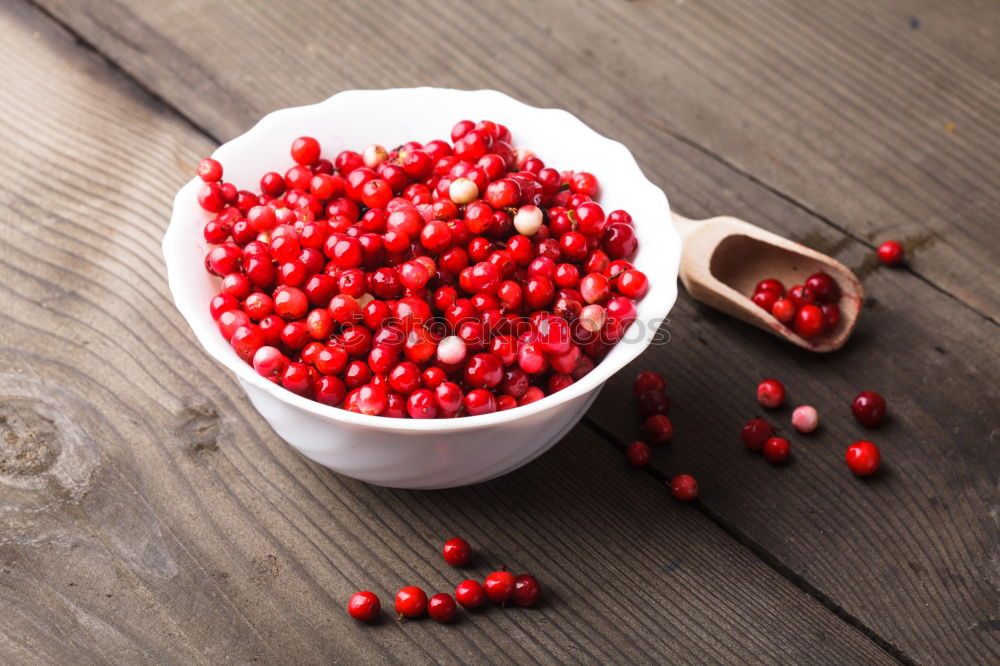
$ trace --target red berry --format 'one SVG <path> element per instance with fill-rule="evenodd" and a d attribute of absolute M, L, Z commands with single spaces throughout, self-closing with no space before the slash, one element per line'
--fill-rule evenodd
<path fill-rule="evenodd" d="M 824 332 L 826 324 L 826 320 L 822 310 L 818 306 L 809 304 L 804 306 L 796 313 L 794 323 L 794 329 L 797 334 L 806 339 L 811 339 L 820 335 Z"/>
<path fill-rule="evenodd" d="M 301 137 L 292 142 L 291 153 L 292 158 L 300 165 L 310 165 L 317 161 L 320 157 L 320 146 L 317 140 L 311 137 Z"/>
<path fill-rule="evenodd" d="M 762 291 L 771 291 L 776 292 L 780 297 L 785 291 L 784 286 L 782 282 L 773 278 L 767 278 L 757 284 L 754 290 L 755 293 Z"/>
<path fill-rule="evenodd" d="M 804 405 L 798 407 L 793 411 L 791 420 L 793 427 L 800 432 L 805 433 L 810 433 L 816 430 L 819 424 L 819 416 L 817 411 L 813 406 Z"/>
<path fill-rule="evenodd" d="M 691 475 L 685 474 L 681 474 L 674 477 L 670 482 L 671 492 L 676 499 L 683 501 L 690 501 L 696 498 L 698 493 L 698 485 L 695 479 Z"/>
<path fill-rule="evenodd" d="M 787 298 L 790 299 L 797 309 L 804 307 L 802 306 L 813 304 L 815 301 L 815 296 L 810 289 L 803 285 L 797 285 L 790 288 L 787 294 Z"/>
<path fill-rule="evenodd" d="M 635 467 L 642 467 L 649 463 L 651 456 L 651 451 L 649 445 L 645 442 L 636 440 L 630 443 L 626 449 L 626 457 L 629 464 Z"/>
<path fill-rule="evenodd" d="M 456 537 L 448 540 L 443 544 L 442 553 L 445 561 L 452 566 L 457 567 L 463 567 L 467 565 L 471 558 L 471 546 L 467 541 L 461 538 Z"/>
<path fill-rule="evenodd" d="M 482 585 L 476 580 L 469 579 L 459 583 L 456 587 L 455 594 L 456 601 L 467 609 L 474 609 L 479 607 L 484 603 L 486 596 Z"/>
<path fill-rule="evenodd" d="M 400 589 L 397 593 L 395 599 L 395 609 L 400 619 L 417 617 L 423 614 L 427 608 L 428 599 L 426 594 L 421 588 L 414 586 L 407 586 Z"/>
<path fill-rule="evenodd" d="M 841 312 L 839 306 L 835 303 L 823 303 L 820 307 L 824 317 L 824 326 L 826 331 L 831 331 L 836 328 L 841 318 Z"/>
<path fill-rule="evenodd" d="M 871 428 L 877 427 L 883 421 L 886 410 L 886 404 L 884 399 L 880 394 L 870 391 L 865 391 L 858 394 L 852 403 L 851 408 L 854 418 L 861 424 Z"/>
<path fill-rule="evenodd" d="M 773 464 L 780 464 L 785 462 L 788 458 L 790 454 L 790 443 L 786 439 L 778 437 L 771 437 L 765 441 L 763 448 L 763 454 L 766 460 Z"/>
<path fill-rule="evenodd" d="M 670 409 L 670 400 L 662 391 L 656 390 L 646 391 L 638 400 L 638 406 L 640 414 L 644 417 L 648 417 L 657 414 L 668 414 Z"/>
<path fill-rule="evenodd" d="M 217 161 L 212 158 L 205 158 L 200 163 L 197 170 L 199 177 L 206 182 L 217 182 L 222 179 L 223 171 L 222 165 Z"/>
<path fill-rule="evenodd" d="M 873 442 L 863 440 L 855 442 L 848 447 L 845 454 L 845 460 L 848 466 L 855 475 L 860 476 L 868 476 L 873 474 L 879 469 L 881 457 L 879 449 Z"/>
<path fill-rule="evenodd" d="M 794 320 L 796 313 L 796 309 L 794 304 L 790 299 L 782 298 L 775 301 L 772 306 L 771 311 L 772 315 L 779 321 L 785 324 L 789 324 Z"/>
<path fill-rule="evenodd" d="M 779 300 L 779 295 L 777 292 L 769 290 L 754 292 L 751 299 L 753 303 L 766 311 L 771 312 L 775 303 Z"/>
<path fill-rule="evenodd" d="M 633 387 L 634 393 L 637 397 L 641 397 L 646 392 L 652 390 L 664 391 L 665 387 L 665 382 L 663 377 L 659 373 L 652 371 L 643 371 L 638 374 Z"/>
<path fill-rule="evenodd" d="M 669 441 L 673 435 L 673 427 L 668 417 L 662 414 L 655 414 L 646 419 L 643 427 L 643 431 L 647 439 L 654 443 L 664 443 Z"/>
<path fill-rule="evenodd" d="M 505 603 L 513 598 L 516 587 L 516 578 L 512 573 L 505 571 L 495 571 L 488 575 L 485 580 L 483 586 L 484 591 L 487 597 L 495 603 L 501 604 Z"/>
<path fill-rule="evenodd" d="M 772 426 L 767 422 L 760 418 L 754 418 L 746 423 L 743 427 L 741 433 L 741 438 L 746 447 L 755 451 L 760 451 L 763 447 L 765 442 L 772 436 L 773 430 Z"/>
<path fill-rule="evenodd" d="M 542 591 L 541 586 L 535 577 L 529 574 L 519 574 L 515 580 L 515 589 L 513 597 L 514 603 L 519 606 L 526 607 L 531 607 L 536 605 L 540 598 Z"/>
<path fill-rule="evenodd" d="M 431 618 L 439 622 L 446 623 L 451 621 L 455 618 L 457 610 L 456 602 L 452 596 L 446 593 L 439 593 L 431 596 L 427 604 L 427 611 Z"/>
<path fill-rule="evenodd" d="M 757 399 L 764 407 L 773 409 L 779 407 L 785 401 L 785 388 L 779 380 L 773 379 L 766 379 L 759 384 L 757 388 Z"/>
<path fill-rule="evenodd" d="M 897 265 L 902 262 L 904 255 L 904 248 L 900 242 L 893 240 L 882 242 L 877 251 L 878 258 L 883 264 L 891 266 Z"/>
<path fill-rule="evenodd" d="M 818 272 L 808 277 L 805 282 L 805 286 L 814 294 L 817 303 L 830 303 L 838 301 L 841 294 L 839 286 L 831 276 L 824 272 Z"/>
<path fill-rule="evenodd" d="M 355 619 L 362 622 L 372 622 L 377 618 L 381 609 L 380 599 L 373 593 L 369 591 L 363 590 L 352 595 L 348 602 L 348 613 Z"/>

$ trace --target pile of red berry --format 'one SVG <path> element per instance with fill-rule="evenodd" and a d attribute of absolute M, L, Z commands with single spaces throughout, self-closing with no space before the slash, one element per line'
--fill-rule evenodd
<path fill-rule="evenodd" d="M 840 298 L 841 292 L 835 280 L 825 272 L 818 272 L 808 277 L 804 284 L 792 286 L 786 293 L 783 283 L 771 277 L 758 283 L 751 298 L 754 303 L 771 314 L 780 322 L 791 327 L 802 338 L 810 339 L 835 329 L 840 320 L 841 313 L 837 303 Z"/>
<path fill-rule="evenodd" d="M 541 597 L 542 589 L 537 579 L 531 574 L 515 575 L 505 570 L 498 570 L 489 574 L 482 583 L 474 579 L 463 580 L 456 587 L 454 597 L 447 593 L 438 593 L 429 598 L 424 590 L 416 586 L 405 586 L 398 591 L 395 598 L 395 611 L 400 620 L 420 617 L 426 613 L 439 622 L 450 622 L 456 617 L 458 604 L 468 610 L 478 609 L 488 600 L 504 606 L 509 602 L 522 607 L 535 606 Z M 376 594 L 363 589 L 351 596 L 348 602 L 348 613 L 358 621 L 371 622 L 378 618 L 381 610 L 381 602 Z M 442 554 L 446 562 L 455 567 L 464 567 L 470 562 L 472 553 L 470 544 L 462 538 L 453 538 L 446 541 L 442 549 Z"/>
<path fill-rule="evenodd" d="M 775 435 L 776 428 L 763 418 L 753 418 L 742 427 L 741 438 L 745 446 L 753 451 L 761 451 L 768 462 L 779 465 L 789 459 L 791 451 L 789 440 Z M 845 454 L 845 461 L 852 472 L 859 476 L 870 476 L 878 470 L 881 460 L 880 450 L 873 442 L 861 440 L 850 445 Z M 852 414 L 857 422 L 869 428 L 878 427 L 884 419 L 886 410 L 885 399 L 874 391 L 863 391 L 856 396 L 851 405 Z M 786 390 L 781 381 L 772 378 L 762 381 L 757 388 L 757 398 L 761 405 L 769 409 L 776 409 L 785 402 Z M 801 405 L 792 412 L 792 426 L 800 432 L 806 434 L 814 432 L 820 423 L 818 413 L 813 406 Z"/>
<path fill-rule="evenodd" d="M 600 184 L 591 173 L 554 170 L 528 151 L 512 148 L 508 128 L 489 121 L 461 121 L 452 128 L 451 141 L 408 142 L 391 150 L 372 144 L 359 153 L 347 149 L 326 160 L 316 139 L 302 136 L 291 145 L 295 165 L 283 175 L 273 171 L 262 176 L 258 194 L 222 181 L 223 167 L 210 157 L 200 164 L 199 205 L 217 215 L 204 226 L 204 238 L 213 246 L 204 260 L 207 270 L 221 278 L 221 292 L 211 300 L 211 313 L 234 350 L 263 376 L 297 394 L 363 414 L 419 418 L 482 414 L 526 404 L 567 387 L 592 370 L 636 318 L 636 302 L 648 291 L 648 278 L 630 263 L 638 245 L 630 214 L 620 209 L 606 213 L 596 201 Z"/>

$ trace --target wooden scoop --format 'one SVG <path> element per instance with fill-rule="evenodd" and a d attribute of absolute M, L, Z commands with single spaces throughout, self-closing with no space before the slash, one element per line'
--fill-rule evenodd
<path fill-rule="evenodd" d="M 690 220 L 673 212 L 672 216 L 683 241 L 680 277 L 685 287 L 693 298 L 812 351 L 829 352 L 839 349 L 846 341 L 855 327 L 863 299 L 862 286 L 852 271 L 832 258 L 739 219 L 723 216 L 700 221 Z M 812 339 L 804 339 L 763 309 L 752 302 L 750 298 L 758 281 L 770 277 L 777 278 L 788 288 L 803 283 L 808 276 L 819 271 L 828 273 L 840 287 L 842 294 L 838 303 L 841 313 L 840 321 L 834 329 Z"/>

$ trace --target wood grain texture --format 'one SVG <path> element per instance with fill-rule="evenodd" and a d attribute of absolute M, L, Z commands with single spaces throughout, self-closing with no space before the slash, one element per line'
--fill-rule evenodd
<path fill-rule="evenodd" d="M 965 0 L 947 3 L 927 20 L 932 39 L 911 28 L 904 2 L 807 3 L 779 0 L 762 5 L 739 2 L 643 2 L 503 3 L 486 9 L 456 0 L 442 0 L 423 10 L 396 3 L 296 3 L 295 8 L 150 4 L 137 0 L 90 2 L 39 0 L 150 87 L 221 139 L 238 134 L 264 110 L 317 100 L 341 89 L 427 84 L 500 89 L 537 104 L 569 107 L 592 123 L 603 106 L 616 114 L 602 129 L 619 134 L 621 121 L 643 125 L 646 144 L 669 143 L 672 134 L 693 142 L 742 173 L 796 201 L 870 248 L 891 237 L 908 246 L 910 269 L 1000 323 L 1000 281 L 980 279 L 977 267 L 1000 264 L 1000 251 L 992 241 L 1000 192 L 990 174 L 1000 172 L 1000 63 L 994 58 L 1000 12 L 994 4 Z M 241 48 L 229 48 L 217 39 L 218 24 L 239 31 Z M 437 41 L 443 23 L 464 29 Z M 960 50 L 949 47 L 961 35 L 970 35 Z M 962 56 L 971 51 L 980 55 L 970 67 Z M 946 19 L 949 31 L 930 28 Z"/>
<path fill-rule="evenodd" d="M 997 137 L 983 130 L 995 84 L 973 70 L 944 81 L 961 64 L 935 46 L 900 45 L 883 19 L 852 10 L 828 17 L 775 4 L 762 16 L 749 16 L 746 4 L 729 12 L 716 3 L 579 5 L 568 13 L 546 3 L 482 12 L 444 1 L 435 12 L 405 13 L 383 5 L 343 5 L 320 21 L 315 7 L 241 9 L 107 5 L 89 15 L 57 1 L 52 8 L 161 95 L 221 138 L 230 138 L 271 108 L 315 101 L 339 89 L 424 84 L 499 88 L 535 104 L 568 107 L 595 127 L 632 147 L 647 173 L 664 185 L 678 209 L 695 217 L 728 212 L 831 253 L 864 278 L 871 298 L 851 345 L 832 359 L 807 356 L 682 298 L 667 327 L 673 341 L 637 364 L 668 371 L 679 434 L 674 448 L 657 456 L 657 467 L 668 472 L 693 471 L 703 479 L 703 506 L 709 515 L 844 614 L 880 635 L 899 657 L 926 662 L 981 661 L 996 650 L 996 459 L 997 327 L 941 289 L 978 307 L 997 285 L 975 267 L 997 251 L 986 221 L 968 207 L 983 200 L 982 177 Z M 779 471 L 743 454 L 737 442 L 738 427 L 755 412 L 753 385 L 769 374 L 786 380 L 794 399 L 820 407 L 824 433 L 796 441 L 796 463 Z M 869 243 L 858 241 L 870 224 L 902 224 L 911 239 L 935 229 L 934 207 L 951 196 L 964 199 L 949 237 L 970 234 L 975 243 L 936 241 L 918 254 L 918 274 L 876 268 Z M 935 112 L 916 102 L 917 64 L 935 68 L 934 84 L 965 100 L 967 133 L 947 138 L 939 124 L 925 125 Z M 619 415 L 631 412 L 625 371 L 592 409 L 589 423 L 623 442 L 636 436 L 636 425 Z M 886 448 L 886 473 L 867 484 L 848 477 L 841 458 L 847 443 L 869 435 Z M 882 390 L 890 399 L 893 422 L 878 432 L 853 425 L 846 407 L 858 389 Z M 179 84 L 164 39 L 208 72 L 194 93 Z M 429 49 L 421 39 L 395 39 L 386 48 L 368 48 L 390 35 L 432 35 L 441 15 L 468 28 Z M 243 49 L 227 49 L 214 38 L 213 27 L 222 23 L 244 36 Z M 800 51 L 812 43 L 828 64 Z M 956 179 L 945 192 L 927 179 Z M 961 274 L 966 293 L 948 281 Z M 912 141 L 927 141 L 916 154 Z M 961 163 L 969 156 L 975 175 Z"/>
<path fill-rule="evenodd" d="M 734 541 L 697 510 L 670 500 L 654 477 L 626 469 L 616 451 L 584 426 L 549 453 L 516 474 L 477 487 L 430 493 L 385 490 L 345 479 L 303 459 L 278 439 L 250 406 L 233 380 L 202 352 L 169 301 L 158 247 L 173 193 L 212 144 L 27 5 L 15 2 L 0 13 L 0 54 L 10 77 L 0 103 L 0 149 L 18 166 L 0 185 L 0 277 L 4 282 L 0 347 L 0 661 L 5 663 L 270 662 L 293 663 L 468 663 L 747 662 L 890 663 L 890 655 Z M 410 582 L 445 591 L 460 579 L 503 565 L 536 573 L 546 586 L 546 602 L 536 610 L 488 609 L 449 627 L 422 621 L 360 627 L 343 612 L 347 596 L 361 586 L 378 591 L 387 605 L 395 588 Z M 458 532 L 472 541 L 481 552 L 469 572 L 453 571 L 436 555 L 441 541 Z"/>

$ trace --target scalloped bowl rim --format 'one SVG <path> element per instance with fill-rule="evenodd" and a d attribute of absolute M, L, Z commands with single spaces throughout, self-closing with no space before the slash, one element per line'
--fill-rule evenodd
<path fill-rule="evenodd" d="M 169 287 L 176 305 L 207 352 L 239 378 L 285 403 L 327 420 L 386 431 L 411 432 L 452 432 L 493 426 L 545 411 L 595 390 L 644 351 L 656 333 L 657 327 L 647 327 L 641 341 L 621 341 L 593 370 L 569 387 L 527 405 L 488 414 L 448 419 L 403 419 L 361 414 L 326 405 L 293 393 L 269 381 L 240 359 L 220 334 L 206 307 L 186 296 L 192 280 L 203 280 L 207 273 L 195 277 L 185 266 L 185 253 L 190 252 L 191 216 L 196 214 L 200 220 L 208 219 L 196 204 L 196 192 L 202 181 L 195 177 L 181 188 L 175 196 L 171 219 L 163 240 Z M 650 282 L 649 292 L 637 305 L 637 311 L 648 320 L 664 319 L 676 300 L 681 241 L 672 223 L 666 195 L 644 175 L 627 147 L 596 132 L 571 113 L 561 109 L 533 107 L 494 90 L 471 91 L 426 87 L 377 90 L 346 90 L 316 104 L 280 109 L 267 114 L 247 132 L 221 145 L 211 154 L 228 170 L 227 164 L 237 158 L 241 145 L 296 116 L 330 112 L 368 96 L 422 96 L 491 98 L 498 107 L 512 105 L 536 117 L 545 116 L 557 122 L 563 130 L 569 125 L 607 152 L 618 153 L 614 168 L 627 171 L 634 187 L 642 190 L 662 206 L 663 219 L 658 221 L 671 242 L 658 245 L 656 261 L 666 263 L 667 284 Z M 641 224 L 653 224 L 653 220 L 641 222 L 637 216 L 635 226 L 641 232 Z M 639 257 L 643 253 L 642 233 L 638 233 L 640 244 Z M 464 112 L 456 108 L 453 122 Z M 198 233 L 198 245 L 208 248 Z M 493 116 L 503 123 L 502 111 Z M 649 302 L 659 297 L 659 307 Z M 620 207 L 628 207 L 627 202 L 619 202 Z M 350 147 L 338 146 L 336 151 Z"/>

